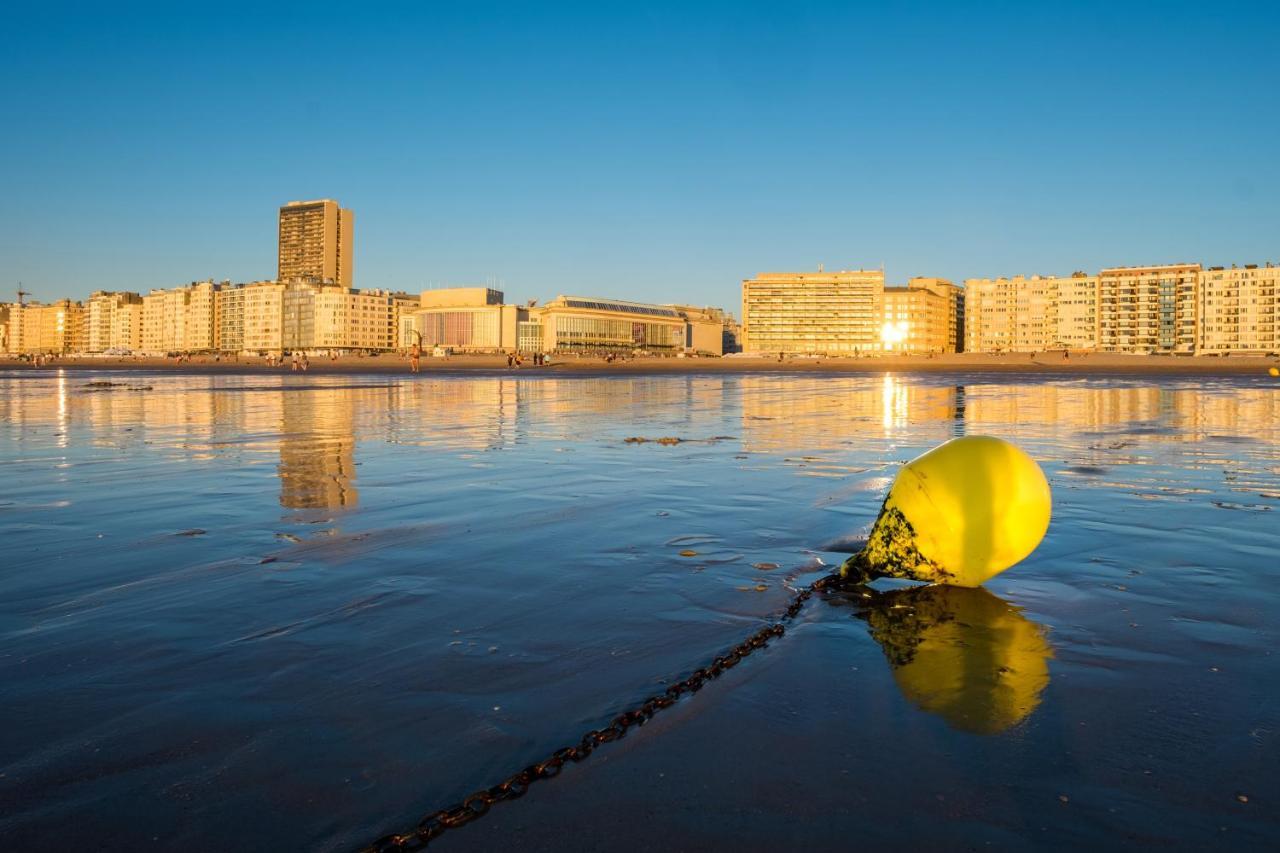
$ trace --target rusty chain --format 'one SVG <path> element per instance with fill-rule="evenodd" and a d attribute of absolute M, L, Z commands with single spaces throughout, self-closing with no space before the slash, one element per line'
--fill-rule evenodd
<path fill-rule="evenodd" d="M 361 853 L 385 853 L 422 850 L 447 830 L 463 826 L 485 815 L 494 804 L 523 796 L 533 782 L 558 776 L 566 762 L 582 762 L 599 746 L 623 738 L 631 727 L 642 725 L 661 711 L 675 704 L 683 695 L 696 693 L 708 682 L 717 678 L 753 652 L 766 646 L 769 641 L 785 634 L 785 624 L 796 617 L 812 594 L 837 582 L 840 576 L 834 574 L 819 579 L 806 588 L 798 590 L 776 621 L 762 628 L 728 651 L 715 657 L 710 664 L 695 670 L 687 677 L 667 687 L 664 692 L 651 696 L 636 707 L 617 715 L 607 727 L 586 732 L 578 743 L 555 750 L 545 759 L 527 767 L 499 783 L 471 794 L 454 806 L 429 813 L 410 831 L 383 836 L 364 849 Z"/>

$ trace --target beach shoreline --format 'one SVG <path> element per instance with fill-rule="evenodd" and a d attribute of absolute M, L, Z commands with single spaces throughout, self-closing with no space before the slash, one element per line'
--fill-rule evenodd
<path fill-rule="evenodd" d="M 1049 376 L 1127 375 L 1210 376 L 1268 375 L 1269 368 L 1280 366 L 1280 358 L 1253 356 L 1205 357 L 1142 356 L 1094 353 L 1063 358 L 1061 352 L 1033 354 L 950 354 L 934 356 L 884 356 L 860 358 L 772 358 L 638 358 L 608 362 L 598 357 L 555 356 L 550 365 L 509 368 L 503 355 L 454 355 L 447 358 L 423 358 L 420 376 L 433 375 L 488 373 L 571 376 L 716 374 L 721 375 L 766 373 L 789 374 L 979 373 Z M 38 368 L 12 357 L 0 358 L 0 370 L 21 374 L 57 370 L 246 375 L 294 373 L 290 365 L 268 366 L 262 359 L 197 356 L 182 362 L 166 358 L 110 358 L 76 356 L 61 357 Z M 307 375 L 390 374 L 411 375 L 407 357 L 386 352 L 374 357 L 343 356 L 335 360 L 317 357 L 311 361 Z"/>

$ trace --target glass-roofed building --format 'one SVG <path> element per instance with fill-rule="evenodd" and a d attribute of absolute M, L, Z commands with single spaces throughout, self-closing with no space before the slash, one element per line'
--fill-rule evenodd
<path fill-rule="evenodd" d="M 530 311 L 530 320 L 540 320 L 543 328 L 543 348 L 548 351 L 569 352 L 619 351 L 645 350 L 658 353 L 680 351 L 685 345 L 685 318 L 672 307 L 619 300 L 570 296 L 559 296 L 554 300 Z"/>

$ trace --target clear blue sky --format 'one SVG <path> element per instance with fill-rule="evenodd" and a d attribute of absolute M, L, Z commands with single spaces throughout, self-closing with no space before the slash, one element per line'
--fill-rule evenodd
<path fill-rule="evenodd" d="M 1215 263 L 1280 261 L 1280 5 L 1274 3 L 1004 4 L 898 3 L 890 9 L 847 3 L 500 3 L 299 4 L 9 4 L 0 24 L 0 299 L 10 299 L 19 279 L 39 298 L 83 297 L 96 288 L 146 290 L 209 277 L 242 281 L 275 276 L 276 208 L 291 199 L 332 197 L 356 211 L 356 285 L 404 289 L 501 279 L 511 300 L 572 293 L 738 306 L 740 279 L 763 270 L 884 266 L 891 284 L 916 274 L 967 277 L 1185 260 Z"/>

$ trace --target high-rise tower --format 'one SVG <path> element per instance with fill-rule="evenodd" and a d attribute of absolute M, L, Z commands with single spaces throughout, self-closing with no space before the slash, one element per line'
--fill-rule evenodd
<path fill-rule="evenodd" d="M 340 208 L 336 200 L 325 199 L 312 201 L 293 201 L 281 207 L 279 215 L 279 255 L 278 280 L 283 282 L 306 281 L 321 283 L 331 282 L 346 287 L 352 287 L 352 257 L 353 211 Z"/>

